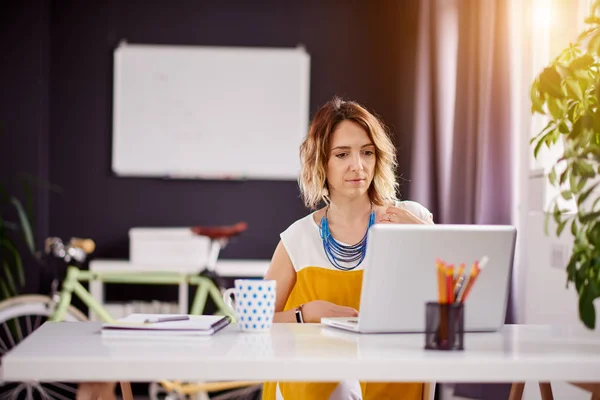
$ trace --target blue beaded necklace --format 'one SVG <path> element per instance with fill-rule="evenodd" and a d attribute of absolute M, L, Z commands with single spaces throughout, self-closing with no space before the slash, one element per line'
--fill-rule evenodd
<path fill-rule="evenodd" d="M 373 210 L 371 204 L 371 210 L 368 227 L 362 239 L 356 245 L 345 245 L 338 243 L 332 236 L 329 227 L 327 213 L 328 215 L 328 206 L 324 217 L 322 217 L 319 229 L 323 245 L 324 250 L 331 264 L 340 270 L 347 271 L 352 270 L 359 266 L 364 259 L 366 253 L 367 239 L 369 228 L 375 223 L 375 210 Z M 354 266 L 348 266 L 340 265 L 340 263 L 348 264 L 357 262 Z"/>

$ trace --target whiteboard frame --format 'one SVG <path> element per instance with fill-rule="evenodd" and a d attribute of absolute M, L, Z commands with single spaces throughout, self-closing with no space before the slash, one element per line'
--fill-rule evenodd
<path fill-rule="evenodd" d="M 123 84 L 120 71 L 123 51 L 139 48 L 150 50 L 183 50 L 236 51 L 246 52 L 251 51 L 263 52 L 267 54 L 279 51 L 291 54 L 300 54 L 303 58 L 302 73 L 306 78 L 303 82 L 302 95 L 306 97 L 300 113 L 305 116 L 302 122 L 302 139 L 308 131 L 310 115 L 310 56 L 302 44 L 294 48 L 270 47 L 205 46 L 185 45 L 171 45 L 133 44 L 123 41 L 115 48 L 113 63 L 113 90 L 111 167 L 113 174 L 119 177 L 130 177 L 176 179 L 232 180 L 277 180 L 284 181 L 297 180 L 300 167 L 299 152 L 300 138 L 298 138 L 298 147 L 294 149 L 294 154 L 297 159 L 295 172 L 285 171 L 273 164 L 272 172 L 241 171 L 209 172 L 199 170 L 195 171 L 179 171 L 175 169 L 166 168 L 151 170 L 137 169 L 129 167 L 123 168 L 121 160 L 118 135 L 123 135 L 120 129 L 123 111 L 121 107 L 122 85 Z M 288 147 L 288 157 L 292 150 Z"/>

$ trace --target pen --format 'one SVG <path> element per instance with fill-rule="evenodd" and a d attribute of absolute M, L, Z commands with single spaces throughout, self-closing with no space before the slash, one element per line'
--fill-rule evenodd
<path fill-rule="evenodd" d="M 462 270 L 459 276 L 456 281 L 456 283 L 454 287 L 454 295 L 455 299 L 459 300 L 459 295 L 464 289 L 467 283 L 469 272 L 464 270 L 464 265 L 463 263 L 461 270 Z"/>
<path fill-rule="evenodd" d="M 165 317 L 154 319 L 155 320 L 147 319 L 143 322 L 145 323 L 156 323 L 167 322 L 176 321 L 189 320 L 189 316 L 185 315 L 181 316 Z"/>
<path fill-rule="evenodd" d="M 461 263 L 457 272 L 454 279 L 454 285 L 453 290 L 456 298 L 457 289 L 459 289 L 459 285 L 461 285 L 464 278 L 465 263 Z"/>

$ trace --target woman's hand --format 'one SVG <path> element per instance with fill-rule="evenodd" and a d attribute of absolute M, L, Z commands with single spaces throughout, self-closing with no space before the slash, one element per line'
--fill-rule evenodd
<path fill-rule="evenodd" d="M 327 301 L 315 300 L 303 305 L 302 312 L 304 322 L 313 323 L 320 323 L 322 317 L 357 317 L 359 312 L 355 309 L 350 307 L 340 306 Z"/>
<path fill-rule="evenodd" d="M 391 206 L 386 209 L 386 212 L 378 215 L 377 222 L 380 223 L 405 224 L 433 224 L 433 221 L 429 220 L 423 220 L 418 217 L 414 214 L 406 209 L 393 206 Z"/>

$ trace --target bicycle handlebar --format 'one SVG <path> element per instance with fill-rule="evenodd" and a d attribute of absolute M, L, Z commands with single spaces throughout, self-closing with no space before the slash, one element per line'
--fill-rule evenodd
<path fill-rule="evenodd" d="M 80 248 L 88 255 L 94 252 L 95 248 L 95 242 L 91 239 L 75 238 L 71 238 L 70 243 L 71 246 Z"/>
<path fill-rule="evenodd" d="M 57 237 L 48 237 L 45 241 L 44 252 L 48 255 L 52 255 L 61 259 L 68 263 L 73 260 L 79 263 L 83 263 L 89 254 L 91 254 L 95 249 L 95 243 L 92 239 L 72 238 L 66 246 L 61 239 Z"/>

